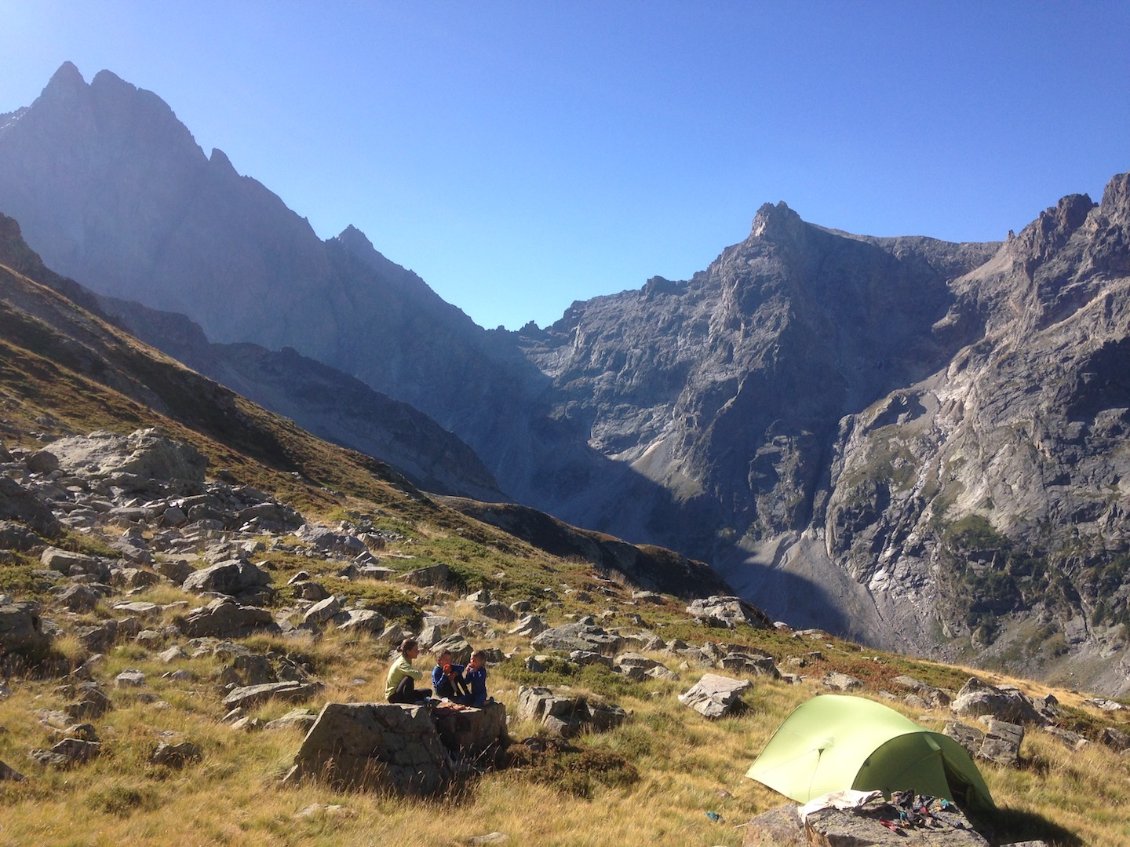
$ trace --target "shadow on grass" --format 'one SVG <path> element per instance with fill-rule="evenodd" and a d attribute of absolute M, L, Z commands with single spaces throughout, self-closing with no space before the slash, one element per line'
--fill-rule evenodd
<path fill-rule="evenodd" d="M 1028 841 L 1043 841 L 1052 847 L 1081 847 L 1085 843 L 1079 836 L 1039 815 L 1026 811 L 1003 808 L 998 808 L 989 815 L 979 816 L 972 821 L 976 829 L 988 838 L 992 845 L 1004 845 Z"/>

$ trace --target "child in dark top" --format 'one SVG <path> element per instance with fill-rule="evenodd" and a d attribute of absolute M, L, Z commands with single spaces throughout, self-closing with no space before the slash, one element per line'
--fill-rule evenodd
<path fill-rule="evenodd" d="M 437 654 L 436 665 L 432 670 L 431 681 L 437 697 L 444 698 L 457 702 L 469 693 L 469 689 L 463 678 L 465 666 L 452 662 L 453 657 L 450 651 L 444 650 Z"/>
<path fill-rule="evenodd" d="M 470 693 L 467 698 L 458 701 L 473 707 L 482 707 L 487 702 L 487 690 L 486 681 L 487 677 L 486 656 L 484 651 L 479 650 L 472 653 L 470 662 L 463 674 L 463 678 L 470 687 Z"/>

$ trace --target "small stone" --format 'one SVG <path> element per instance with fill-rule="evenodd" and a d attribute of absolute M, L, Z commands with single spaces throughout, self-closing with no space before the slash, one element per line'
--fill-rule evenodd
<path fill-rule="evenodd" d="M 140 671 L 131 669 L 119 673 L 115 679 L 115 684 L 117 688 L 133 688 L 145 686 L 145 675 Z"/>

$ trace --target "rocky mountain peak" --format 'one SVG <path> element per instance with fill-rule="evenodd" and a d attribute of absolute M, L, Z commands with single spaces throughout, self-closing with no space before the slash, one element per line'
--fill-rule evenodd
<path fill-rule="evenodd" d="M 209 160 L 210 164 L 215 168 L 229 172 L 234 175 L 236 171 L 228 156 L 223 151 L 218 148 L 213 148 Z"/>
<path fill-rule="evenodd" d="M 1101 212 L 1110 222 L 1125 225 L 1130 224 L 1130 173 L 1123 173 L 1113 177 L 1105 188 L 1100 208 Z"/>
<path fill-rule="evenodd" d="M 77 66 L 69 61 L 65 61 L 54 74 L 43 91 L 41 96 L 53 99 L 63 100 L 75 96 L 76 92 L 85 90 L 87 85 Z"/>
<path fill-rule="evenodd" d="M 806 226 L 799 215 L 788 206 L 785 202 L 781 201 L 776 204 L 766 203 L 759 208 L 753 221 L 750 235 L 750 239 L 764 239 L 778 241 L 784 239 L 796 239 Z"/>
<path fill-rule="evenodd" d="M 1062 249 L 1075 231 L 1080 228 L 1096 205 L 1087 194 L 1074 194 L 1063 197 L 1055 206 L 1044 210 L 1035 221 L 1026 227 L 1010 245 L 1015 255 L 1030 265 L 1045 262 Z"/>
<path fill-rule="evenodd" d="M 337 237 L 337 241 L 354 255 L 367 255 L 377 251 L 369 238 L 359 229 L 350 223 Z"/>

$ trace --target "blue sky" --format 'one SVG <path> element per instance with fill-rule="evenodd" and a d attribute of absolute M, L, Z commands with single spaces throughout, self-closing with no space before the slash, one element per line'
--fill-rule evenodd
<path fill-rule="evenodd" d="M 166 100 L 205 150 L 224 149 L 239 172 L 260 180 L 327 238 L 354 223 L 387 257 L 416 271 L 440 294 L 485 327 L 553 323 L 572 301 L 638 287 L 654 274 L 681 280 L 706 267 L 725 246 L 744 239 L 759 205 L 783 200 L 810 222 L 871 235 L 923 234 L 950 240 L 994 240 L 1021 228 L 1065 193 L 1086 192 L 1097 200 L 1108 178 L 1130 167 L 1130 2 L 757 2 L 573 0 L 569 2 L 171 2 L 160 0 L 0 0 L 0 113 L 30 104 L 62 61 L 73 60 L 88 81 L 103 67 Z"/>

